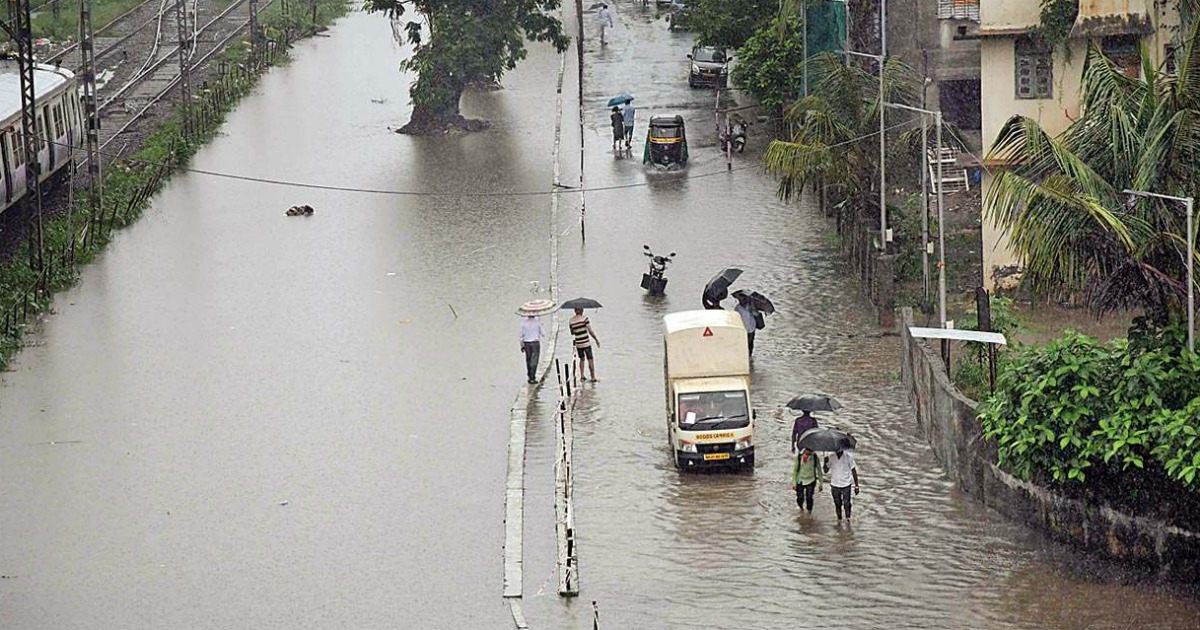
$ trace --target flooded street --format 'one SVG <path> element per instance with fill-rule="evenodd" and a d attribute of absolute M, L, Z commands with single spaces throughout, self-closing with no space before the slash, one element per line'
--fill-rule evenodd
<path fill-rule="evenodd" d="M 513 627 L 501 594 L 508 411 L 523 378 L 514 307 L 548 285 L 550 235 L 558 236 L 561 297 L 592 296 L 605 305 L 590 316 L 603 345 L 597 352 L 598 383 L 585 386 L 575 419 L 575 469 L 581 596 L 567 601 L 554 594 L 552 387 L 543 388 L 530 421 L 525 512 L 525 614 L 533 628 L 591 628 L 591 600 L 599 602 L 603 628 L 964 627 L 1125 628 L 1200 627 L 1200 600 L 1180 588 L 1156 585 L 1062 547 L 983 508 L 955 490 L 920 437 L 898 380 L 899 339 L 883 335 L 837 257 L 829 223 L 812 207 L 780 205 L 773 182 L 754 166 L 767 137 L 757 124 L 730 174 L 713 138 L 713 92 L 686 87 L 689 33 L 672 33 L 639 2 L 621 2 L 611 47 L 588 38 L 583 87 L 587 187 L 635 186 L 586 193 L 586 241 L 580 238 L 578 195 L 567 195 L 551 224 L 549 197 L 362 194 L 276 186 L 196 174 L 175 176 L 140 222 L 123 233 L 55 306 L 0 387 L 0 628 Z M 538 44 L 498 91 L 467 94 L 463 114 L 492 121 L 486 133 L 418 139 L 388 132 L 407 119 L 407 80 L 395 71 L 402 54 L 384 17 L 353 13 L 323 37 L 298 44 L 292 64 L 272 70 L 191 165 L 197 169 L 366 189 L 438 193 L 546 191 L 551 185 L 558 55 Z M 758 466 L 752 475 L 680 475 L 672 466 L 664 431 L 661 316 L 699 307 L 703 282 L 726 265 L 746 270 L 736 286 L 770 295 L 778 309 L 758 336 L 753 366 Z M 790 487 L 788 398 L 810 390 L 835 394 L 846 407 L 828 421 L 856 434 L 862 486 L 852 527 L 837 527 L 827 490 L 811 519 L 798 514 Z M 684 172 L 655 173 L 641 164 L 640 142 L 651 114 L 684 114 L 693 158 Z M 623 90 L 635 94 L 639 106 L 633 158 L 612 155 L 605 100 Z M 564 93 L 563 182 L 578 181 L 574 50 L 570 50 Z M 664 298 L 649 298 L 639 287 L 643 245 L 678 253 Z M 312 218 L 285 218 L 286 207 L 304 202 L 317 208 Z M 568 357 L 565 325 L 558 356 Z"/>

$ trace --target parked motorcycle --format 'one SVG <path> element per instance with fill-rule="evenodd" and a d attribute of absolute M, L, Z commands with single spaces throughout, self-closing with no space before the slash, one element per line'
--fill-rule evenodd
<path fill-rule="evenodd" d="M 660 256 L 653 253 L 648 245 L 643 245 L 644 255 L 650 259 L 648 272 L 642 275 L 641 287 L 654 296 L 664 294 L 667 283 L 665 276 L 666 267 L 677 254 L 673 252 L 666 256 Z"/>
<path fill-rule="evenodd" d="M 721 150 L 724 152 L 729 150 L 729 143 L 732 142 L 732 149 L 739 153 L 743 153 L 746 143 L 749 123 L 739 117 L 734 117 L 731 121 L 730 127 L 719 127 L 718 134 Z"/>

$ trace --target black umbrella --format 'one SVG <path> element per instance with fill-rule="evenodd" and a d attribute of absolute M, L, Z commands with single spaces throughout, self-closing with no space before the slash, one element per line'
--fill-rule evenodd
<path fill-rule="evenodd" d="M 599 302 L 593 299 L 581 297 L 563 302 L 560 307 L 561 310 L 590 309 L 601 308 L 602 306 Z"/>
<path fill-rule="evenodd" d="M 755 309 L 765 314 L 775 314 L 775 308 L 772 302 L 764 295 L 756 291 L 747 292 L 743 290 L 737 290 L 731 294 L 736 298 L 742 297 L 748 300 Z"/>
<path fill-rule="evenodd" d="M 728 289 L 738 277 L 742 274 L 742 270 L 735 268 L 726 268 L 715 276 L 706 284 L 703 295 L 705 301 L 718 302 L 728 296 Z"/>
<path fill-rule="evenodd" d="M 800 448 L 806 448 L 813 451 L 832 452 L 854 449 L 856 445 L 856 439 L 845 432 L 835 429 L 817 427 L 806 431 L 800 436 L 797 443 Z"/>
<path fill-rule="evenodd" d="M 793 398 L 786 405 L 788 408 L 800 411 L 835 411 L 841 408 L 842 404 L 835 398 L 831 396 L 822 394 L 814 394 L 810 395 L 800 395 Z"/>

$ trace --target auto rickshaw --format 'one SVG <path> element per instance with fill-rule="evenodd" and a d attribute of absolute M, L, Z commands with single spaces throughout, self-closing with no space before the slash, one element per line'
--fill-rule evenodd
<path fill-rule="evenodd" d="M 653 116 L 650 121 L 644 150 L 643 163 L 650 163 L 670 169 L 677 166 L 685 166 L 688 160 L 688 149 L 684 122 L 682 116 L 677 115 L 665 116 Z"/>

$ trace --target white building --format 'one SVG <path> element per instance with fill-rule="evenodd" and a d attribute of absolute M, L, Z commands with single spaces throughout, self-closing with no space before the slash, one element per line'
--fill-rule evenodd
<path fill-rule="evenodd" d="M 1178 0 L 1079 0 L 1079 14 L 1067 43 L 1052 49 L 1034 34 L 1041 21 L 1041 0 L 982 0 L 980 8 L 982 133 L 986 169 L 983 176 L 985 206 L 982 232 L 984 283 L 989 289 L 1014 283 L 1020 262 L 1009 250 L 1007 235 L 987 219 L 986 200 L 994 170 L 1005 167 L 1003 163 L 986 158 L 999 131 L 1011 116 L 1021 115 L 1034 119 L 1049 133 L 1056 134 L 1065 130 L 1080 113 L 1080 85 L 1088 41 L 1097 41 L 1110 58 L 1126 68 L 1131 77 L 1140 75 L 1139 46 L 1144 43 L 1156 66 L 1169 57 L 1180 40 Z"/>

